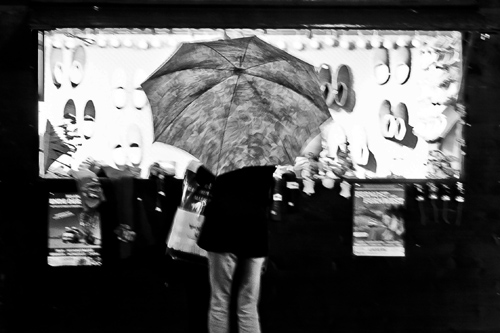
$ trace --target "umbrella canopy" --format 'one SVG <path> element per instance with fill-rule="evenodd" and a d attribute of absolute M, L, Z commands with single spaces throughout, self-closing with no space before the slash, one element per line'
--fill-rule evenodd
<path fill-rule="evenodd" d="M 319 80 L 313 66 L 255 37 L 195 43 L 185 43 L 142 84 L 152 107 L 155 140 L 178 147 L 197 157 L 216 175 L 248 166 L 257 166 L 277 164 L 292 164 L 308 141 L 320 132 L 320 125 L 330 117 L 329 112 L 321 93 Z"/>

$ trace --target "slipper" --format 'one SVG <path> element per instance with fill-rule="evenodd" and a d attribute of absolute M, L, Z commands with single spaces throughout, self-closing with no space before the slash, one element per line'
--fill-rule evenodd
<path fill-rule="evenodd" d="M 392 56 L 394 60 L 391 62 L 395 65 L 393 69 L 396 82 L 402 85 L 407 82 L 410 76 L 411 68 L 411 55 L 410 50 L 406 47 L 399 47 L 393 51 Z"/>
<path fill-rule="evenodd" d="M 117 132 L 113 132 L 109 134 L 109 141 L 108 141 L 111 152 L 110 156 L 111 160 L 111 167 L 114 163 L 115 169 L 123 171 L 127 168 L 127 153 L 123 144 L 122 139 L 120 132 L 116 129 Z"/>
<path fill-rule="evenodd" d="M 349 67 L 345 65 L 340 65 L 337 70 L 336 81 L 336 89 L 337 89 L 334 100 L 334 104 L 347 112 L 352 112 L 354 108 L 355 104 L 355 94 L 353 90 L 353 80 L 352 73 Z"/>
<path fill-rule="evenodd" d="M 388 82 L 391 75 L 389 65 L 389 56 L 387 48 L 375 48 L 373 51 L 373 59 L 372 57 L 375 78 L 376 82 L 380 85 L 384 85 Z"/>
<path fill-rule="evenodd" d="M 331 106 L 334 100 L 336 92 L 331 83 L 332 81 L 332 74 L 331 67 L 327 64 L 322 64 L 318 71 L 318 76 L 320 84 L 320 88 L 321 90 L 327 106 Z"/>
<path fill-rule="evenodd" d="M 117 144 L 113 147 L 112 148 L 112 152 L 111 156 L 114 163 L 117 169 L 122 170 L 122 171 L 126 169 L 126 158 L 125 149 L 121 144 Z"/>
<path fill-rule="evenodd" d="M 71 124 L 76 124 L 76 107 L 74 101 L 71 99 L 69 99 L 66 103 L 63 110 L 63 118 L 70 121 Z"/>
<path fill-rule="evenodd" d="M 440 134 L 439 133 L 439 137 L 444 138 L 449 134 L 451 130 L 461 119 L 461 118 L 460 114 L 456 111 L 454 106 L 451 105 L 446 107 L 442 113 L 442 116 L 444 116 L 445 122 L 444 120 L 445 125 L 444 125 Z"/>
<path fill-rule="evenodd" d="M 342 127 L 337 123 L 333 122 L 330 126 L 327 133 L 326 140 L 327 149 L 328 153 L 327 156 L 334 158 L 336 157 L 339 149 L 345 152 L 346 148 L 346 143 L 347 139 L 344 131 Z"/>
<path fill-rule="evenodd" d="M 394 135 L 394 139 L 399 141 L 403 140 L 407 133 L 408 125 L 407 127 L 408 121 L 408 112 L 405 104 L 401 103 L 398 103 L 392 112 L 392 113 L 396 120 L 397 128 L 396 126 L 396 131 Z"/>
<path fill-rule="evenodd" d="M 141 164 L 143 156 L 143 152 L 142 135 L 141 130 L 138 125 L 132 124 L 127 128 L 126 138 L 128 153 L 128 158 L 130 163 L 135 167 L 139 166 Z"/>
<path fill-rule="evenodd" d="M 409 124 L 409 119 L 407 107 L 404 103 L 400 103 L 394 108 L 393 114 L 396 120 L 397 126 L 397 130 L 394 136 L 391 140 L 401 144 L 402 145 L 413 149 L 417 146 L 418 139 L 413 132 L 413 128 Z"/>
<path fill-rule="evenodd" d="M 112 97 L 114 105 L 118 109 L 124 108 L 127 102 L 127 95 L 125 90 L 127 82 L 127 76 L 123 68 L 118 68 L 113 71 L 111 81 L 111 85 L 113 89 Z"/>
<path fill-rule="evenodd" d="M 373 172 L 371 173 L 376 173 L 377 167 L 377 161 L 374 154 L 373 154 L 371 150 L 369 150 L 369 154 L 367 164 L 362 166 L 362 167 L 369 171 Z"/>
<path fill-rule="evenodd" d="M 146 78 L 146 74 L 143 69 L 138 69 L 134 74 L 133 83 L 134 91 L 133 89 L 132 96 L 132 101 L 135 108 L 139 110 L 144 108 L 148 102 L 148 99 L 141 85 L 145 80 Z"/>
<path fill-rule="evenodd" d="M 62 48 L 58 48 L 53 46 L 51 50 L 50 59 L 50 66 L 52 79 L 53 83 L 56 87 L 56 88 L 60 88 L 64 77 L 63 56 L 63 52 Z"/>
<path fill-rule="evenodd" d="M 92 100 L 89 100 L 86 104 L 84 110 L 84 122 L 83 129 L 82 129 L 85 139 L 89 139 L 93 136 L 95 129 L 95 115 L 96 113 L 94 104 Z"/>
<path fill-rule="evenodd" d="M 377 163 L 374 155 L 371 151 L 368 146 L 368 141 L 366 135 L 366 133 L 361 126 L 356 126 L 352 128 L 351 138 L 349 147 L 353 162 L 367 170 L 375 173 L 377 168 Z"/>
<path fill-rule="evenodd" d="M 390 101 L 384 100 L 381 105 L 379 111 L 379 119 L 380 129 L 382 134 L 385 138 L 389 139 L 394 137 L 396 133 L 398 125 L 395 118 L 392 113 L 391 109 L 392 107 Z"/>
<path fill-rule="evenodd" d="M 78 45 L 72 52 L 72 61 L 70 70 L 69 75 L 70 81 L 73 87 L 78 86 L 82 81 L 84 76 L 86 57 L 85 49 L 82 45 Z"/>
<path fill-rule="evenodd" d="M 350 154 L 352 158 L 352 161 L 358 165 L 363 166 L 368 163 L 369 159 L 370 152 L 368 148 L 368 143 L 367 139 L 366 134 L 363 128 L 359 126 L 354 126 L 349 136 L 350 137 L 349 142 L 349 148 Z"/>

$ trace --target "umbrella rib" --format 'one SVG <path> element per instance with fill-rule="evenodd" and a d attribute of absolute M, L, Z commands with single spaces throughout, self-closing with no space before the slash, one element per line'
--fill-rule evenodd
<path fill-rule="evenodd" d="M 249 47 L 250 42 L 256 37 L 252 37 L 254 38 L 249 39 L 244 52 L 242 57 L 240 59 L 239 67 L 241 67 L 244 60 L 246 56 L 247 51 Z"/>
<path fill-rule="evenodd" d="M 241 74 L 239 74 L 235 84 L 229 105 L 229 112 L 227 118 L 226 116 L 226 121 L 224 125 L 224 130 L 223 128 L 221 142 L 218 156 L 217 161 L 217 166 L 215 169 L 218 174 L 219 162 L 220 164 L 220 158 L 222 153 L 222 149 L 224 142 L 224 134 L 226 130 L 228 121 L 230 114 L 231 108 L 235 94 L 236 89 L 238 85 L 239 79 L 240 81 Z"/>
<path fill-rule="evenodd" d="M 268 79 L 255 74 L 249 73 L 245 71 L 245 74 L 251 76 L 270 82 L 274 84 L 276 84 L 293 91 L 304 98 L 305 99 L 309 101 L 319 109 L 322 110 L 322 107 L 316 104 L 313 99 L 312 99 L 307 96 L 305 96 L 300 92 L 296 90 L 291 87 L 286 86 L 278 82 L 274 81 Z"/>
<path fill-rule="evenodd" d="M 257 64 L 256 65 L 245 68 L 245 70 L 246 70 L 254 68 L 265 65 L 276 62 L 282 61 L 286 61 L 287 60 L 279 59 L 274 59 L 276 60 L 272 60 L 265 62 Z"/>
<path fill-rule="evenodd" d="M 292 66 L 294 65 L 287 59 L 288 58 L 293 58 L 291 60 L 293 60 L 299 63 L 301 63 L 307 66 L 311 66 L 310 64 L 301 59 L 294 56 L 290 54 L 285 52 L 286 53 L 286 57 L 286 58 L 282 58 L 281 59 L 277 59 L 267 62 L 258 64 L 254 66 L 246 68 L 248 69 L 260 66 L 265 65 L 269 63 L 280 61 L 285 61 Z M 282 52 L 284 52 L 284 51 L 279 50 Z"/>
<path fill-rule="evenodd" d="M 281 148 L 282 146 L 288 158 L 291 163 L 293 162 L 293 160 L 290 154 L 286 148 L 284 144 L 284 143 L 283 139 L 279 136 L 279 140 L 281 143 Z M 247 82 L 254 91 L 256 95 L 260 97 L 262 99 L 261 95 L 258 90 L 250 81 L 246 80 Z M 276 121 L 282 124 L 281 120 L 272 113 L 270 114 L 278 120 Z M 283 127 L 285 127 L 284 124 Z"/>
<path fill-rule="evenodd" d="M 236 67 L 232 62 L 221 53 L 217 50 L 210 46 L 206 44 L 201 44 L 217 53 L 218 54 L 224 59 L 232 66 Z"/>
<path fill-rule="evenodd" d="M 235 67 L 237 67 L 235 64 L 234 64 L 227 58 L 221 53 L 217 50 L 210 46 L 204 43 L 200 45 L 203 45 L 208 48 L 209 48 L 218 54 L 224 59 L 231 65 Z M 243 55 L 240 59 L 240 62 L 238 67 L 241 67 L 242 64 L 245 57 L 250 43 L 253 39 L 252 37 L 251 39 L 249 39 Z"/>

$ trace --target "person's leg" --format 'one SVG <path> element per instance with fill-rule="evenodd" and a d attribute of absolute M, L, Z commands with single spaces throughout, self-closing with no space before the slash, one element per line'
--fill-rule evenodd
<path fill-rule="evenodd" d="M 235 255 L 230 253 L 218 253 L 208 252 L 209 268 L 209 275 L 211 290 L 210 304 L 208 324 L 210 333 L 229 333 L 229 310 L 232 282 L 237 261 Z"/>
<path fill-rule="evenodd" d="M 247 258 L 249 259 L 240 260 L 239 264 L 242 266 L 243 272 L 241 281 L 241 285 L 239 289 L 237 313 L 238 313 L 239 333 L 261 333 L 258 312 L 258 304 L 260 293 L 260 287 L 262 268 L 265 258 Z"/>

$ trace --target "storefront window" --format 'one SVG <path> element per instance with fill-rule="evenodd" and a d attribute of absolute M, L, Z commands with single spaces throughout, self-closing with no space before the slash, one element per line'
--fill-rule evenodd
<path fill-rule="evenodd" d="M 40 178 L 66 178 L 70 169 L 77 170 L 84 163 L 96 163 L 117 168 L 130 168 L 138 178 L 148 178 L 151 165 L 156 162 L 166 167 L 173 167 L 177 176 L 182 178 L 188 161 L 197 157 L 166 142 L 157 142 L 155 138 L 155 124 L 148 98 L 140 85 L 184 43 L 243 37 L 254 35 L 266 42 L 314 66 L 318 75 L 318 89 L 322 89 L 332 120 L 322 127 L 322 147 L 318 177 L 349 177 L 355 179 L 379 178 L 422 179 L 460 179 L 462 171 L 462 119 L 465 110 L 461 104 L 462 68 L 462 36 L 460 32 L 336 30 L 163 29 L 62 29 L 44 32 L 45 64 L 43 78 L 44 99 L 39 106 L 40 162 Z"/>

